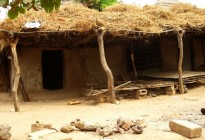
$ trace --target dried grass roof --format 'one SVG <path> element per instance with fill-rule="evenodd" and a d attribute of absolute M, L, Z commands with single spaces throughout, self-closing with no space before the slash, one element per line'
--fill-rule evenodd
<path fill-rule="evenodd" d="M 3 29 L 15 32 L 19 32 L 23 30 L 25 22 L 31 21 L 38 20 L 42 22 L 42 26 L 38 31 L 59 31 L 72 30 L 80 32 L 88 32 L 94 29 L 96 18 L 100 19 L 105 22 L 106 27 L 111 34 L 115 35 L 119 34 L 123 32 L 134 32 L 138 31 L 159 33 L 167 29 L 177 28 L 179 27 L 186 30 L 192 30 L 203 31 L 205 28 L 205 9 L 197 8 L 191 5 L 185 4 L 176 4 L 169 8 L 170 9 L 157 6 L 146 6 L 142 8 L 133 5 L 117 4 L 109 7 L 102 12 L 99 12 L 95 10 L 89 9 L 79 4 L 69 4 L 61 7 L 61 9 L 50 14 L 48 14 L 43 11 L 28 11 L 25 15 L 21 15 L 17 18 L 13 20 L 7 19 L 0 23 L 0 28 Z"/>

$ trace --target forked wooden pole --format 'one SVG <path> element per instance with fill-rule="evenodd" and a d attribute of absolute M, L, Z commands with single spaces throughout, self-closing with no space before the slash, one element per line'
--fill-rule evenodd
<path fill-rule="evenodd" d="M 95 31 L 97 35 L 98 42 L 100 55 L 100 60 L 103 68 L 107 76 L 108 82 L 108 89 L 109 101 L 112 103 L 116 103 L 115 93 L 114 86 L 114 80 L 112 72 L 108 66 L 107 63 L 105 56 L 104 47 L 103 37 L 105 33 L 105 28 L 101 26 L 100 27 L 98 22 L 97 24 L 98 26 L 96 30 L 95 28 Z"/>
<path fill-rule="evenodd" d="M 11 82 L 12 83 L 11 86 L 11 92 L 13 97 L 14 105 L 15 112 L 19 112 L 20 110 L 18 98 L 17 93 L 19 83 L 20 73 L 20 69 L 19 65 L 18 60 L 16 49 L 17 44 L 18 42 L 18 38 L 16 39 L 10 43 L 11 50 L 12 56 L 11 64 L 13 69 L 12 72 L 13 70 L 13 78 Z"/>
<path fill-rule="evenodd" d="M 183 37 L 184 31 L 182 30 L 178 31 L 177 32 L 178 45 L 179 51 L 179 56 L 178 67 L 179 81 L 179 90 L 180 94 L 184 94 L 184 90 L 183 79 L 183 73 L 182 69 L 183 61 Z"/>

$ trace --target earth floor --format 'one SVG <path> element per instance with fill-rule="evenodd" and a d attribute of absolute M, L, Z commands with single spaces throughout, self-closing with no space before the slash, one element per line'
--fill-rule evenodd
<path fill-rule="evenodd" d="M 119 140 L 184 140 L 189 139 L 169 130 L 169 121 L 173 119 L 182 119 L 190 121 L 200 125 L 203 127 L 202 136 L 195 140 L 201 140 L 205 139 L 205 115 L 201 115 L 200 109 L 205 106 L 205 88 L 204 84 L 199 86 L 190 88 L 188 93 L 182 95 L 178 94 L 170 96 L 168 95 L 162 95 L 155 97 L 138 100 L 134 99 L 122 99 L 119 104 L 101 103 L 97 103 L 93 100 L 83 100 L 86 98 L 77 98 L 76 100 L 84 101 L 80 104 L 76 105 L 67 105 L 68 102 L 73 99 L 67 95 L 65 91 L 61 91 L 37 93 L 30 95 L 32 99 L 32 102 L 20 102 L 21 112 L 13 112 L 13 103 L 8 93 L 0 93 L 0 116 L 1 124 L 7 124 L 11 126 L 12 140 L 26 140 L 29 132 L 31 131 L 31 125 L 37 121 L 48 124 L 52 124 L 53 127 L 59 130 L 63 125 L 75 120 L 80 119 L 86 122 L 97 123 L 104 125 L 114 125 L 119 117 L 135 120 L 139 118 L 144 119 L 147 126 L 144 130 L 143 134 L 139 135 L 129 134 L 117 134 L 109 137 L 106 139 Z M 77 131 L 69 134 L 74 140 L 99 140 L 104 138 L 94 133 L 82 132 Z"/>

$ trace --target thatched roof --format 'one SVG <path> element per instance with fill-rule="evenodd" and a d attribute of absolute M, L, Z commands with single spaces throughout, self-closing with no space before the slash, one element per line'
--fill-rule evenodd
<path fill-rule="evenodd" d="M 177 4 L 170 7 L 169 9 L 157 6 L 146 6 L 142 8 L 132 5 L 116 4 L 106 9 L 102 12 L 99 12 L 95 10 L 89 9 L 79 4 L 69 4 L 61 7 L 59 11 L 55 11 L 49 15 L 43 11 L 28 11 L 25 15 L 21 15 L 17 18 L 13 20 L 7 19 L 0 23 L 0 29 L 8 30 L 14 32 L 26 32 L 24 29 L 24 24 L 29 21 L 34 21 L 38 20 L 42 23 L 42 27 L 37 31 L 55 31 L 76 31 L 82 33 L 91 32 L 95 26 L 96 19 L 101 19 L 105 23 L 108 32 L 112 35 L 122 35 L 126 36 L 127 33 L 144 32 L 146 35 L 146 32 L 159 33 L 165 31 L 169 29 L 181 28 L 190 31 L 195 30 L 193 31 L 201 32 L 205 30 L 205 9 L 200 9 L 188 4 Z"/>
<path fill-rule="evenodd" d="M 156 3 L 156 5 L 163 6 L 169 6 L 173 4 L 179 4 L 180 3 L 179 0 L 157 0 Z"/>

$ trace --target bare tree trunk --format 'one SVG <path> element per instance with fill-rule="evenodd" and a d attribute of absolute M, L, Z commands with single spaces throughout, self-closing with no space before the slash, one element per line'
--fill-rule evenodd
<path fill-rule="evenodd" d="M 98 41 L 100 56 L 101 63 L 104 70 L 107 76 L 108 80 L 108 89 L 109 99 L 111 103 L 115 103 L 116 101 L 115 95 L 114 84 L 114 80 L 113 75 L 110 69 L 107 64 L 105 56 L 104 47 L 103 37 L 105 32 L 105 31 L 104 27 L 98 27 L 98 29 L 96 29 L 96 32 Z"/>
<path fill-rule="evenodd" d="M 180 94 L 184 94 L 183 78 L 182 73 L 183 58 L 183 36 L 184 32 L 182 31 L 177 31 L 178 46 L 179 48 L 179 58 L 178 67 L 179 81 L 179 90 Z"/>
<path fill-rule="evenodd" d="M 17 92 L 19 83 L 20 73 L 20 68 L 18 63 L 18 59 L 16 50 L 16 46 L 18 42 L 18 39 L 15 39 L 14 41 L 10 43 L 11 50 L 12 54 L 12 62 L 11 60 L 13 67 L 12 65 L 13 69 L 12 71 L 14 72 L 13 74 L 13 78 L 11 82 L 12 82 L 11 87 L 11 91 L 13 98 L 15 111 L 17 112 L 21 111 L 20 110 L 18 99 Z"/>

